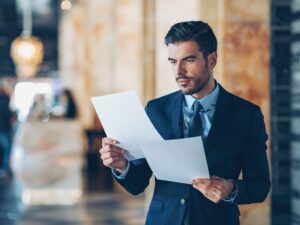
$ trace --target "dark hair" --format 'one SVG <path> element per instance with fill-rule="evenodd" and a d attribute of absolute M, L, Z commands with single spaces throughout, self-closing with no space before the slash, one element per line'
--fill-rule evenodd
<path fill-rule="evenodd" d="M 211 53 L 217 51 L 217 40 L 211 28 L 208 24 L 201 21 L 186 21 L 188 22 L 183 22 L 177 23 L 172 26 L 168 32 L 165 37 L 165 43 L 166 45 L 173 44 L 177 42 L 195 41 L 198 45 L 199 49 L 203 54 L 205 59 Z"/>
<path fill-rule="evenodd" d="M 65 117 L 68 118 L 76 118 L 78 113 L 77 111 L 77 107 L 75 101 L 71 92 L 69 89 L 65 89 L 62 91 L 62 95 L 65 95 L 67 99 L 67 108 L 65 113 Z"/>

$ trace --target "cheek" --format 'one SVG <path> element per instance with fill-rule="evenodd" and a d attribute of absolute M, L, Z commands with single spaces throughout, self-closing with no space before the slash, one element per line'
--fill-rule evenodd
<path fill-rule="evenodd" d="M 188 69 L 188 74 L 192 75 L 194 77 L 200 77 L 198 78 L 202 77 L 205 72 L 204 68 L 203 67 L 196 64 L 194 65 L 190 65 Z"/>

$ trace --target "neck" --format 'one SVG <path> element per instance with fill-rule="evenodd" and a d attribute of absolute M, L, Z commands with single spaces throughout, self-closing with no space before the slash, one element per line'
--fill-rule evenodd
<path fill-rule="evenodd" d="M 198 92 L 192 95 L 194 97 L 198 99 L 202 99 L 204 97 L 208 95 L 214 90 L 216 85 L 214 80 L 212 75 L 209 80 L 206 83 L 201 90 L 201 91 Z"/>

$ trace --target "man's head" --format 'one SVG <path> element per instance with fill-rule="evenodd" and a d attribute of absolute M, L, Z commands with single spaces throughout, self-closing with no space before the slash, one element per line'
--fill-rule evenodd
<path fill-rule="evenodd" d="M 174 44 L 178 42 L 183 42 L 192 41 L 196 42 L 199 48 L 199 50 L 203 53 L 205 60 L 209 54 L 213 52 L 217 52 L 217 40 L 211 28 L 208 24 L 201 21 L 189 21 L 187 22 L 182 22 L 174 24 L 170 29 L 165 37 L 165 43 L 168 47 L 169 44 Z"/>
<path fill-rule="evenodd" d="M 191 94 L 198 98 L 204 97 L 206 95 L 214 89 L 214 83 L 212 71 L 216 64 L 217 58 L 217 40 L 210 26 L 206 23 L 199 21 L 191 21 L 187 22 L 183 22 L 172 25 L 165 38 L 165 43 L 168 47 L 169 56 L 169 60 L 173 66 L 173 70 L 178 84 L 184 94 Z"/>

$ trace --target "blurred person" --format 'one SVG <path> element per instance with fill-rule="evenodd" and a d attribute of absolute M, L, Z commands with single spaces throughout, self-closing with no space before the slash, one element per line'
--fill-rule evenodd
<path fill-rule="evenodd" d="M 146 220 L 146 224 L 165 225 L 236 225 L 240 224 L 238 205 L 256 203 L 264 201 L 270 190 L 270 177 L 266 151 L 267 147 L 266 143 L 268 136 L 266 132 L 263 116 L 260 107 L 228 92 L 214 79 L 213 72 L 217 62 L 217 40 L 210 26 L 202 21 L 191 21 L 174 24 L 167 33 L 165 40 L 169 55 L 168 59 L 171 64 L 180 91 L 175 92 L 148 102 L 146 111 L 152 123 L 164 139 L 174 139 L 187 137 L 202 136 L 208 167 L 211 175 L 210 179 L 197 178 L 193 180 L 191 185 L 155 179 L 155 189 Z M 104 165 L 111 168 L 115 178 L 127 191 L 134 195 L 142 193 L 148 185 L 152 172 L 145 159 L 127 161 L 124 155 L 124 150 L 116 146 L 117 141 L 108 137 L 103 139 L 100 154 Z M 242 178 L 238 177 L 242 171 Z"/>
<path fill-rule="evenodd" d="M 13 112 L 11 111 L 9 106 L 10 102 L 10 97 L 6 90 L 4 86 L 0 83 L 0 160 L 1 158 L 0 165 L 0 178 L 9 176 L 13 175 L 10 166 L 10 157 L 12 142 L 12 134 Z"/>
<path fill-rule="evenodd" d="M 29 119 L 40 120 L 44 121 L 48 121 L 49 119 L 49 103 L 47 103 L 47 99 L 45 95 L 43 94 L 36 94 L 34 97 L 33 104 L 30 111 L 29 115 Z"/>
<path fill-rule="evenodd" d="M 63 115 L 66 119 L 67 118 L 73 119 L 77 117 L 77 107 L 73 96 L 70 90 L 69 89 L 65 89 L 61 92 L 60 101 L 61 106 L 62 104 L 63 110 Z"/>

